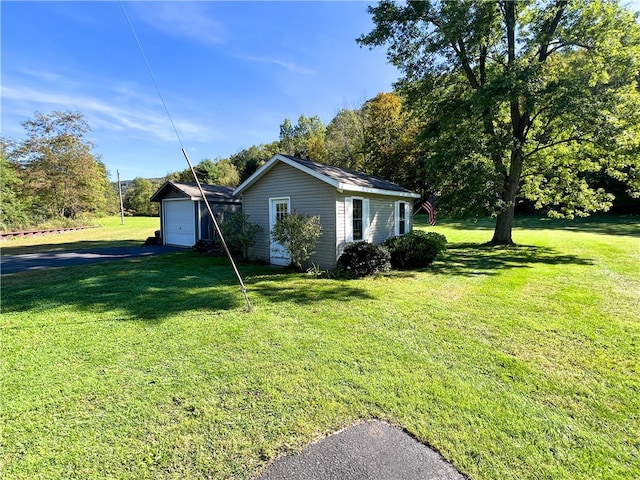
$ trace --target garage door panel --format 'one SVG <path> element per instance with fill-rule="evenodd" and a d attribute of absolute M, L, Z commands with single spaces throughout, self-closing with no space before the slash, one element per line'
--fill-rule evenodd
<path fill-rule="evenodd" d="M 195 243 L 195 223 L 194 202 L 187 200 L 182 200 L 178 201 L 164 201 L 164 242 L 169 245 L 184 246 L 192 247 Z"/>

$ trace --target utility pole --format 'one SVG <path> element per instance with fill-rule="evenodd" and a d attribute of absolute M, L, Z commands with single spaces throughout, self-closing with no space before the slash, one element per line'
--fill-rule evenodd
<path fill-rule="evenodd" d="M 120 206 L 121 220 L 121 225 L 124 225 L 124 216 L 123 201 L 121 187 L 119 171 L 117 169 L 117 176 L 118 190 Z"/>

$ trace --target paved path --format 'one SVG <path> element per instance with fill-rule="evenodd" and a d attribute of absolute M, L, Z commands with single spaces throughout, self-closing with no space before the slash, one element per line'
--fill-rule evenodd
<path fill-rule="evenodd" d="M 271 464 L 268 469 L 254 480 L 465 480 L 464 476 L 457 471 L 436 452 L 422 444 L 401 430 L 381 421 L 374 420 L 355 425 L 316 442 L 297 455 L 281 457 Z"/>
<path fill-rule="evenodd" d="M 176 247 L 157 245 L 144 246 L 120 247 L 87 249 L 72 251 L 62 251 L 15 255 L 0 256 L 0 270 L 2 274 L 38 269 L 60 267 L 134 258 L 155 255 L 182 250 Z"/>

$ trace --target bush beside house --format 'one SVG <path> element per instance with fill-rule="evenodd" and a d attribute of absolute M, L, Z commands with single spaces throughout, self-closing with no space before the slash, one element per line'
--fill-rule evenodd
<path fill-rule="evenodd" d="M 291 262 L 291 266 L 298 271 L 303 271 L 306 264 L 313 253 L 315 248 L 322 233 L 322 228 L 319 216 L 311 216 L 300 213 L 294 212 L 277 220 L 277 221 L 271 233 L 272 238 L 286 249 L 289 254 Z"/>
<path fill-rule="evenodd" d="M 391 264 L 393 268 L 401 269 L 420 268 L 427 267 L 432 264 L 436 257 L 445 250 L 447 241 L 444 235 L 433 232 L 412 231 L 403 236 L 391 238 L 385 241 L 384 244 L 389 250 L 391 255 Z"/>
<path fill-rule="evenodd" d="M 401 269 L 422 268 L 430 266 L 437 256 L 445 250 L 447 241 L 444 235 L 433 232 L 412 231 L 405 235 L 388 239 L 381 245 L 375 245 L 364 241 L 351 243 L 346 246 L 337 263 L 338 268 L 343 276 L 358 278 L 388 272 L 392 268 Z"/>
<path fill-rule="evenodd" d="M 373 275 L 390 271 L 391 267 L 390 256 L 389 250 L 385 246 L 373 244 L 363 241 L 348 244 L 345 248 L 338 260 L 337 265 L 343 275 L 347 277 L 356 277 L 356 278 Z"/>

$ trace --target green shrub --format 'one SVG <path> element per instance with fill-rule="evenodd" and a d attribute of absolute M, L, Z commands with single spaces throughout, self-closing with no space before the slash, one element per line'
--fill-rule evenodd
<path fill-rule="evenodd" d="M 385 241 L 384 245 L 389 249 L 393 268 L 403 269 L 416 268 L 422 268 L 431 265 L 437 256 L 446 249 L 446 245 L 447 241 L 444 235 L 433 232 L 412 231 L 403 236 L 391 238 Z"/>
<path fill-rule="evenodd" d="M 302 272 L 308 260 L 313 253 L 319 239 L 322 233 L 322 229 L 319 217 L 294 212 L 278 220 L 274 226 L 271 235 L 273 239 L 284 247 L 288 252 L 291 259 L 291 266 L 298 271 Z"/>
<path fill-rule="evenodd" d="M 337 264 L 344 276 L 358 278 L 373 275 L 384 272 L 388 272 L 391 268 L 390 257 L 389 251 L 386 247 L 379 245 L 375 245 L 361 240 L 360 242 L 350 243 L 346 246 L 339 258 Z"/>
<path fill-rule="evenodd" d="M 261 229 L 259 225 L 255 224 L 248 221 L 249 216 L 241 213 L 233 213 L 226 216 L 219 226 L 224 237 L 228 247 L 232 254 L 236 255 L 240 255 L 242 259 L 248 260 L 248 249 L 255 244 L 255 239 L 256 235 Z"/>

